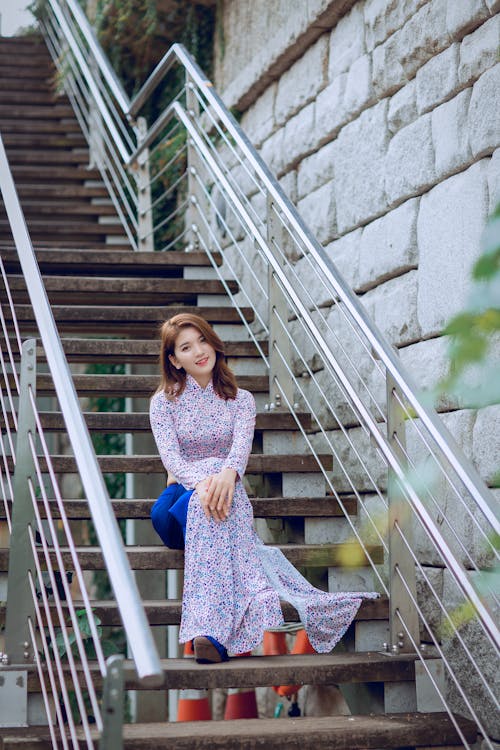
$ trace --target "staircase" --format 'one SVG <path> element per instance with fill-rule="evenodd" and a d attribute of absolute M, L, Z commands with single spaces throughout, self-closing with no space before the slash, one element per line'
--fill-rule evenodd
<path fill-rule="evenodd" d="M 303 518 L 332 518 L 343 514 L 332 495 L 309 497 L 304 493 L 309 477 L 321 477 L 315 459 L 304 450 L 295 420 L 285 411 L 264 411 L 269 398 L 267 373 L 230 300 L 221 301 L 224 290 L 204 252 L 132 253 L 98 171 L 89 167 L 89 150 L 67 98 L 53 96 L 53 70 L 45 46 L 38 38 L 0 39 L 0 127 L 44 282 L 79 397 L 125 396 L 136 411 L 84 413 L 91 433 L 149 435 L 149 421 L 144 405 L 156 386 L 155 368 L 158 355 L 158 323 L 182 310 L 203 314 L 226 342 L 226 355 L 237 373 L 240 386 L 254 392 L 258 408 L 254 446 L 246 472 L 259 495 L 251 498 L 256 518 L 282 520 L 281 547 L 290 561 L 319 580 L 325 568 L 338 569 L 343 543 L 305 544 Z M 271 686 L 277 684 L 344 685 L 355 709 L 363 703 L 356 695 L 363 695 L 365 711 L 348 716 L 334 716 L 179 723 L 162 721 L 124 726 L 124 747 L 128 750 L 167 747 L 177 750 L 257 748 L 447 748 L 463 746 L 447 713 L 415 712 L 416 703 L 429 688 L 422 676 L 415 694 L 416 654 L 384 652 L 380 623 L 388 619 L 388 601 L 365 601 L 343 644 L 331 654 L 240 658 L 221 665 L 198 665 L 185 658 L 163 658 L 164 685 L 160 690 Z M 164 470 L 155 452 L 98 456 L 102 472 L 133 474 L 135 497 L 111 501 L 117 518 L 138 521 L 148 519 L 154 498 L 141 494 L 141 484 L 149 486 L 152 476 L 164 480 Z M 23 338 L 38 336 L 34 316 L 5 215 L 0 216 L 1 253 Z M 128 559 L 134 571 L 181 570 L 184 553 L 152 543 L 127 546 Z M 42 427 L 58 446 L 57 435 L 65 431 L 62 415 L 48 406 L 55 401 L 51 375 L 43 371 L 44 350 L 38 345 L 37 396 L 43 400 Z M 53 747 L 47 727 L 32 726 L 20 729 L 0 728 L 0 749 Z M 179 624 L 181 603 L 178 599 L 144 599 L 146 613 L 152 628 Z M 85 538 L 76 528 L 89 520 L 88 504 L 75 493 L 64 501 L 77 538 Z M 120 617 L 114 599 L 91 601 L 95 613 L 105 626 L 120 626 Z M 100 548 L 80 544 L 77 550 L 83 569 L 90 572 L 105 568 Z M 74 457 L 57 451 L 52 456 L 53 467 L 61 479 L 76 472 Z M 86 374 L 85 365 L 124 364 L 126 374 Z M 143 690 L 130 662 L 125 663 L 126 690 Z M 468 743 L 474 744 L 477 730 L 471 721 L 455 718 Z M 41 691 L 36 669 L 30 665 L 28 687 L 31 694 Z M 0 574 L 8 571 L 9 549 L 0 549 Z M 370 546 L 370 555 L 379 564 L 384 563 L 382 547 Z M 343 498 L 353 517 L 358 513 L 356 498 L 348 495 Z M 283 605 L 286 621 L 297 621 L 297 612 Z M 310 415 L 304 411 L 299 418 L 306 429 L 312 425 Z M 102 679 L 96 664 L 91 667 L 98 690 Z M 332 457 L 321 455 L 324 468 L 332 469 Z M 69 551 L 62 549 L 64 564 L 71 566 Z M 253 320 L 254 310 L 244 309 L 247 321 Z M 272 440 L 279 440 L 280 453 L 272 449 Z M 296 493 L 283 491 L 283 486 L 296 488 Z M 9 309 L 3 310 L 10 328 Z"/>

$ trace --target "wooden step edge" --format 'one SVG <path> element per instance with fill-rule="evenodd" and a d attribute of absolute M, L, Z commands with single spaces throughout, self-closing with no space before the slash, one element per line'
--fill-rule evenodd
<path fill-rule="evenodd" d="M 345 567 L 345 560 L 355 560 L 358 565 L 367 566 L 369 561 L 360 545 L 353 542 L 346 543 L 314 545 L 298 544 L 270 545 L 280 549 L 288 560 L 297 567 Z M 125 547 L 131 568 L 135 570 L 153 570 L 184 569 L 184 552 L 179 550 L 171 550 L 159 544 L 154 546 L 129 546 Z M 102 552 L 98 547 L 80 546 L 76 548 L 82 570 L 101 570 L 105 568 Z M 366 550 L 374 564 L 383 564 L 383 547 L 374 545 L 366 545 Z M 0 548 L 0 572 L 8 571 L 9 550 L 5 548 Z M 71 553 L 68 548 L 62 546 L 60 553 L 67 569 L 71 569 L 72 563 Z M 51 550 L 51 557 L 56 560 L 55 553 Z"/>
<path fill-rule="evenodd" d="M 253 508 L 254 518 L 317 518 L 344 517 L 344 513 L 337 500 L 332 495 L 323 497 L 289 497 L 249 498 Z M 122 519 L 149 519 L 153 505 L 157 499 L 111 499 L 112 506 L 116 517 Z M 65 515 L 72 520 L 89 520 L 91 516 L 87 501 L 78 499 L 63 499 Z M 357 515 L 357 500 L 355 496 L 349 495 L 341 497 L 342 503 L 349 515 Z M 52 518 L 61 518 L 57 500 L 48 500 Z M 45 508 L 41 499 L 38 507 L 42 518 L 46 518 Z M 5 504 L 1 504 L 0 509 L 0 520 L 6 520 Z M 11 509 L 11 501 L 7 501 L 7 506 Z"/>
<path fill-rule="evenodd" d="M 373 750 L 382 747 L 389 749 L 407 747 L 450 750 L 464 746 L 448 713 L 405 713 L 396 714 L 332 716 L 268 719 L 242 719 L 226 721 L 165 722 L 125 724 L 123 730 L 124 750 L 155 750 L 160 747 L 170 747 L 179 750 L 254 750 L 261 747 L 267 750 Z M 51 750 L 52 745 L 48 728 L 43 726 L 0 730 L 5 750 L 16 750 L 32 739 L 35 743 L 32 750 Z M 453 716 L 467 742 L 475 744 L 478 730 L 473 722 L 458 715 Z M 77 729 L 77 738 L 84 742 L 85 738 L 81 729 Z M 97 745 L 98 733 L 93 729 L 92 734 Z M 18 745 L 17 739 L 24 744 Z"/>
<path fill-rule="evenodd" d="M 180 624 L 182 600 L 143 600 L 142 603 L 150 626 L 176 625 Z M 375 600 L 363 599 L 355 617 L 355 621 L 389 620 L 389 605 L 387 597 L 382 597 Z M 90 604 L 93 612 L 100 619 L 103 626 L 122 627 L 122 622 L 119 610 L 115 601 L 91 600 Z M 300 620 L 297 610 L 287 602 L 282 602 L 281 606 L 285 622 L 299 622 Z M 5 602 L 0 602 L 0 623 L 5 616 L 6 608 Z M 76 609 L 82 608 L 85 603 L 78 601 L 73 602 Z M 55 603 L 51 602 L 49 607 L 55 612 L 57 608 Z M 68 609 L 66 601 L 61 603 L 64 610 Z"/>
<path fill-rule="evenodd" d="M 110 249 L 104 254 L 100 252 L 71 250 L 57 251 L 46 249 L 37 249 L 36 256 L 41 270 L 45 273 L 60 269 L 67 269 L 73 273 L 81 269 L 88 270 L 89 266 L 94 266 L 99 273 L 120 271 L 120 273 L 131 272 L 139 274 L 143 272 L 159 273 L 163 268 L 193 266 L 211 266 L 210 260 L 205 252 L 193 252 L 187 253 L 176 251 L 171 251 L 163 253 L 151 252 L 117 251 Z M 12 246 L 2 249 L 2 257 L 6 268 L 10 273 L 10 268 L 20 268 L 16 250 Z M 214 258 L 219 266 L 222 262 L 222 253 L 215 253 Z"/>

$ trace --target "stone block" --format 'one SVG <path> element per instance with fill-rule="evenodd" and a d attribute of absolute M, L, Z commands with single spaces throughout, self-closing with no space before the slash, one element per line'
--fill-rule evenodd
<path fill-rule="evenodd" d="M 305 438 L 300 431 L 280 431 L 266 430 L 263 434 L 263 452 L 267 454 L 280 455 L 289 453 L 294 454 L 305 453 L 309 452 Z"/>
<path fill-rule="evenodd" d="M 448 46 L 449 38 L 446 28 L 446 0 L 432 0 L 418 9 L 404 25 L 384 42 L 373 50 L 373 76 L 375 92 L 378 96 L 386 96 L 392 94 L 413 78 L 420 67 Z"/>
<path fill-rule="evenodd" d="M 284 162 L 284 148 L 285 150 L 284 137 L 285 131 L 283 128 L 278 130 L 266 139 L 263 143 L 260 150 L 260 155 L 274 175 L 276 175 L 282 171 Z"/>
<path fill-rule="evenodd" d="M 325 33 L 318 41 L 309 48 L 304 55 L 283 74 L 279 80 L 275 103 L 275 120 L 279 127 L 306 105 L 312 101 L 324 86 L 326 81 L 326 60 L 328 48 L 328 37 Z"/>
<path fill-rule="evenodd" d="M 421 199 L 417 226 L 417 238 L 419 250 L 418 319 L 424 338 L 440 333 L 446 322 L 464 306 L 468 289 L 470 270 L 480 251 L 480 238 L 486 218 L 488 202 L 486 179 L 486 159 L 453 176 L 436 186 Z"/>
<path fill-rule="evenodd" d="M 301 156 L 313 150 L 316 144 L 314 123 L 315 115 L 315 104 L 313 101 L 287 122 L 284 129 L 283 150 L 283 166 L 286 167 L 294 166 Z"/>
<path fill-rule="evenodd" d="M 462 169 L 472 161 L 472 155 L 469 143 L 467 120 L 471 94 L 471 89 L 466 89 L 449 101 L 434 109 L 431 115 L 432 129 L 432 139 L 435 155 L 435 168 L 437 180 Z"/>
<path fill-rule="evenodd" d="M 373 651 L 383 651 L 383 644 L 389 642 L 389 626 L 386 620 L 369 622 L 361 621 L 355 623 L 355 650 L 360 652 Z"/>
<path fill-rule="evenodd" d="M 347 117 L 344 108 L 344 91 L 347 79 L 347 74 L 343 73 L 336 77 L 331 84 L 324 89 L 318 96 L 316 100 L 315 119 L 315 139 L 317 143 L 321 143 L 328 139 L 333 138 L 347 121 Z"/>
<path fill-rule="evenodd" d="M 340 19 L 331 33 L 329 45 L 329 57 L 328 76 L 330 81 L 340 74 L 348 70 L 352 63 L 360 57 L 365 51 L 364 34 L 364 21 L 362 8 L 362 4 L 356 3 L 349 12 Z"/>
<path fill-rule="evenodd" d="M 345 280 L 352 288 L 358 288 L 359 255 L 362 229 L 358 228 L 333 241 L 325 247 L 325 251 Z"/>
<path fill-rule="evenodd" d="M 364 229 L 361 240 L 359 254 L 359 277 L 358 281 L 360 289 L 367 289 L 394 276 L 398 276 L 416 266 L 417 255 L 416 225 L 419 199 L 411 199 L 394 210 L 367 225 Z"/>
<path fill-rule="evenodd" d="M 378 327 L 394 346 L 401 346 L 414 342 L 420 338 L 420 329 L 417 318 L 417 310 L 418 274 L 415 269 L 402 276 L 388 281 L 369 291 L 361 297 L 361 301 Z"/>
<path fill-rule="evenodd" d="M 322 306 L 326 304 L 331 304 L 333 296 L 329 286 L 323 283 L 321 271 L 317 271 L 315 264 L 311 265 L 311 261 L 310 256 L 305 256 L 296 263 L 295 268 L 296 273 L 300 281 L 296 285 L 303 302 L 311 309 L 315 305 Z"/>
<path fill-rule="evenodd" d="M 319 188 L 310 193 L 298 202 L 297 207 L 299 212 L 320 242 L 325 243 L 331 241 L 336 231 L 335 187 L 333 179 Z"/>
<path fill-rule="evenodd" d="M 476 468 L 485 482 L 492 484 L 494 480 L 500 473 L 500 405 L 496 404 L 478 410 L 473 432 L 473 461 Z"/>
<path fill-rule="evenodd" d="M 348 71 L 344 95 L 344 110 L 348 119 L 355 115 L 368 106 L 374 103 L 374 98 L 371 71 L 371 57 L 366 53 L 352 64 Z"/>
<path fill-rule="evenodd" d="M 416 78 L 417 113 L 422 114 L 431 110 L 438 104 L 452 97 L 457 91 L 459 86 L 458 77 L 459 44 L 455 43 L 431 59 L 417 71 Z"/>
<path fill-rule="evenodd" d="M 299 199 L 307 195 L 325 183 L 333 179 L 334 175 L 334 158 L 336 146 L 336 142 L 332 141 L 314 153 L 307 157 L 300 163 L 297 173 L 297 195 Z"/>
<path fill-rule="evenodd" d="M 367 0 L 364 5 L 365 31 L 366 46 L 369 52 L 386 40 L 388 36 L 401 27 L 427 0 L 407 0 L 404 2 L 387 2 L 387 0 Z"/>
<path fill-rule="evenodd" d="M 277 83 L 273 81 L 264 91 L 261 95 L 242 116 L 241 125 L 254 145 L 258 148 L 269 137 L 275 128 L 274 105 L 277 88 Z"/>
<path fill-rule="evenodd" d="M 416 94 L 416 82 L 414 78 L 390 98 L 388 110 L 388 127 L 391 134 L 395 133 L 402 128 L 414 121 L 417 117 Z"/>
<path fill-rule="evenodd" d="M 493 696 L 498 695 L 500 690 L 500 673 L 498 669 L 498 653 L 485 637 L 482 628 L 475 618 L 461 625 L 460 635 L 463 646 L 456 635 L 445 637 L 442 644 L 442 649 L 454 672 L 459 675 L 467 674 L 467 681 L 464 685 L 466 694 L 472 701 L 478 716 L 488 734 L 493 737 L 500 737 L 500 715 L 496 701 Z M 445 570 L 443 598 L 448 611 L 452 612 L 463 603 L 463 598 L 449 572 Z M 448 699 L 452 710 L 463 715 L 468 711 L 462 699 L 452 681 L 448 680 Z M 480 676 L 481 674 L 490 690 L 487 690 Z"/>
<path fill-rule="evenodd" d="M 442 613 L 438 601 L 442 599 L 443 589 L 443 568 L 422 566 L 422 570 L 416 568 L 415 572 L 416 576 L 416 584 L 417 602 L 422 611 L 423 616 L 429 629 L 434 633 L 439 632 L 442 624 Z M 421 634 L 422 640 L 428 640 L 428 635 L 425 630 L 426 625 L 422 623 L 423 632 Z"/>
<path fill-rule="evenodd" d="M 446 18 L 446 26 L 449 34 L 452 39 L 460 39 L 483 20 L 489 17 L 489 13 L 484 0 L 467 0 L 467 2 L 453 1 L 447 3 Z"/>
<path fill-rule="evenodd" d="M 414 343 L 399 350 L 401 362 L 416 382 L 418 388 L 424 392 L 432 391 L 438 382 L 447 375 L 449 366 L 448 349 L 449 343 L 447 337 L 439 337 Z M 438 400 L 434 407 L 439 411 L 445 411 L 459 407 L 458 398 L 443 394 Z"/>
<path fill-rule="evenodd" d="M 443 458 L 443 463 L 446 473 L 436 470 L 435 461 L 416 429 L 423 430 L 422 426 L 418 420 L 407 424 L 406 435 L 407 451 L 416 472 L 422 483 L 419 489 L 419 496 L 441 534 L 453 552 L 462 563 L 470 564 L 471 545 L 473 541 L 472 526 L 472 514 L 473 505 L 461 483 L 451 466 Z M 462 410 L 441 415 L 442 421 L 466 456 L 470 457 L 472 452 L 472 435 L 476 412 L 472 410 Z M 422 565 L 443 566 L 443 560 L 418 518 L 414 515 L 413 546 Z M 436 447 L 431 439 L 430 445 Z M 458 488 L 458 492 L 454 490 L 454 485 Z"/>
<path fill-rule="evenodd" d="M 343 234 L 383 212 L 386 206 L 386 197 L 383 182 L 381 178 L 389 137 L 386 120 L 387 102 L 385 99 L 361 114 L 359 118 L 345 126 L 341 131 L 337 139 L 338 145 L 335 163 L 335 183 L 338 231 Z"/>
<path fill-rule="evenodd" d="M 435 181 L 434 156 L 431 133 L 431 114 L 427 113 L 414 122 L 397 132 L 392 138 L 389 144 L 385 166 L 385 187 L 388 203 L 392 205 L 408 197 L 426 191 Z"/>
<path fill-rule="evenodd" d="M 322 497 L 325 493 L 325 480 L 323 474 L 318 472 L 318 474 L 306 473 L 284 473 L 282 477 L 282 486 L 283 496 L 300 497 Z"/>
<path fill-rule="evenodd" d="M 446 696 L 445 679 L 445 671 L 442 659 L 427 659 L 424 665 L 419 659 L 415 663 L 415 676 L 418 712 L 441 712 L 447 710 L 440 696 Z"/>
<path fill-rule="evenodd" d="M 305 544 L 336 544 L 348 541 L 352 541 L 353 533 L 348 521 L 344 518 L 339 517 L 337 518 L 310 518 L 305 520 L 305 531 L 304 540 Z"/>
<path fill-rule="evenodd" d="M 328 575 L 329 584 L 328 589 L 331 592 L 335 592 L 358 591 L 363 592 L 376 590 L 374 587 L 374 574 L 371 567 L 349 568 L 329 568 Z"/>
<path fill-rule="evenodd" d="M 463 39 L 460 46 L 458 73 L 459 82 L 463 85 L 468 85 L 476 80 L 484 72 L 495 65 L 498 60 L 498 50 L 500 42 L 500 16 L 496 15 L 483 24 L 471 34 Z"/>
<path fill-rule="evenodd" d="M 496 207 L 500 202 L 500 149 L 496 149 L 489 162 L 487 175 L 489 199 L 488 213 L 492 213 Z"/>
<path fill-rule="evenodd" d="M 469 139 L 472 152 L 475 157 L 491 154 L 500 144 L 500 119 L 498 115 L 498 109 L 500 82 L 500 62 L 492 68 L 484 73 L 474 85 L 470 102 L 468 119 Z"/>
<path fill-rule="evenodd" d="M 296 204 L 297 200 L 297 170 L 292 170 L 280 178 L 279 182 L 285 193 L 292 203 Z"/>

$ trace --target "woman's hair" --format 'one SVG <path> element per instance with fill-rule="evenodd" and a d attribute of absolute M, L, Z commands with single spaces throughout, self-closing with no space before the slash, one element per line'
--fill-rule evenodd
<path fill-rule="evenodd" d="M 225 400 L 236 398 L 237 390 L 236 378 L 226 363 L 223 342 L 208 323 L 200 316 L 189 313 L 180 313 L 167 320 L 162 324 L 160 333 L 161 337 L 160 363 L 161 373 L 161 380 L 157 392 L 164 392 L 169 400 L 179 395 L 183 392 L 186 382 L 186 373 L 184 369 L 175 369 L 168 356 L 175 354 L 175 342 L 182 329 L 186 327 L 195 327 L 213 348 L 216 354 L 216 360 L 212 375 L 213 387 L 218 396 Z"/>

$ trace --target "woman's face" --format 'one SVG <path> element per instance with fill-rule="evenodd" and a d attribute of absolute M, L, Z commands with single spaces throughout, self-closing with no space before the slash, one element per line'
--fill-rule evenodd
<path fill-rule="evenodd" d="M 178 369 L 182 368 L 197 381 L 197 382 L 203 389 L 207 386 L 211 379 L 216 360 L 216 353 L 214 349 L 207 341 L 203 335 L 197 328 L 190 326 L 182 328 L 175 342 L 174 354 L 169 356 L 171 363 Z"/>

